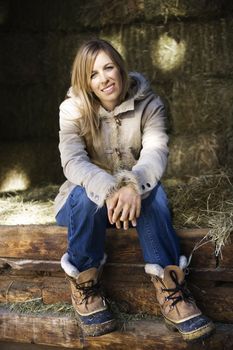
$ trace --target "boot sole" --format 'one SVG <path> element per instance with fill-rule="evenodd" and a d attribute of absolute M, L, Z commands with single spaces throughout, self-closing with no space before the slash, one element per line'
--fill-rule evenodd
<path fill-rule="evenodd" d="M 185 332 L 185 333 L 180 330 L 178 324 L 177 325 L 165 318 L 164 317 L 166 327 L 170 330 L 174 332 L 179 332 L 182 336 L 185 341 L 190 342 L 194 342 L 208 338 L 210 335 L 214 333 L 215 329 L 215 327 L 213 323 L 211 322 L 204 326 L 198 329 L 191 332 Z"/>
<path fill-rule="evenodd" d="M 86 325 L 81 321 L 77 312 L 75 312 L 77 322 L 80 328 L 85 336 L 89 336 L 94 337 L 106 334 L 112 332 L 116 329 L 117 325 L 116 321 L 115 319 L 107 321 L 103 323 L 98 324 Z"/>

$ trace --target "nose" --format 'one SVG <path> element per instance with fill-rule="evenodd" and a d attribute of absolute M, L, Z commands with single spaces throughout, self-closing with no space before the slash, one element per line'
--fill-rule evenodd
<path fill-rule="evenodd" d="M 104 84 L 108 81 L 108 77 L 106 72 L 104 71 L 102 71 L 100 75 L 100 80 L 102 84 Z"/>

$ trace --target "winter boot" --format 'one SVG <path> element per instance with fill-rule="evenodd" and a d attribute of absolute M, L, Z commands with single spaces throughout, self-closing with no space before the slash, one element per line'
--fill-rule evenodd
<path fill-rule="evenodd" d="M 183 255 L 180 260 L 180 266 L 172 265 L 167 266 L 163 269 L 162 267 L 156 264 L 146 264 L 145 269 L 146 273 L 150 275 L 156 290 L 157 299 L 167 327 L 171 330 L 180 332 L 184 340 L 189 341 L 196 341 L 205 338 L 213 332 L 215 328 L 213 322 L 203 315 L 196 305 L 195 302 L 185 284 L 184 279 L 184 272 L 182 267 L 184 267 L 186 258 Z"/>
<path fill-rule="evenodd" d="M 116 322 L 108 309 L 105 299 L 102 294 L 99 280 L 101 275 L 103 262 L 99 268 L 93 267 L 80 273 L 75 266 L 70 263 L 68 254 L 66 252 L 61 259 L 61 265 L 65 272 L 67 277 L 70 281 L 72 301 L 78 323 L 83 332 L 87 336 L 99 336 L 113 331 L 116 327 Z"/>

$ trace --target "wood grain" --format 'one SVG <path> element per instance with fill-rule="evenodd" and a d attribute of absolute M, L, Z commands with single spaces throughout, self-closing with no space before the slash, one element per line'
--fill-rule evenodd
<path fill-rule="evenodd" d="M 61 317 L 49 315 L 37 316 L 17 314 L 1 309 L 0 312 L 0 339 L 6 341 L 14 341 L 26 343 L 40 344 L 58 346 L 62 346 L 66 348 L 85 349 L 92 350 L 96 349 L 121 350 L 132 348 L 136 350 L 161 350 L 166 348 L 166 350 L 195 349 L 200 350 L 201 348 L 209 350 L 230 350 L 233 346 L 233 325 L 225 324 L 217 324 L 217 332 L 210 338 L 201 344 L 194 344 L 190 345 L 184 342 L 179 334 L 168 331 L 161 320 L 157 320 L 149 321 L 143 320 L 119 323 L 117 331 L 96 338 L 86 337 L 83 336 L 74 319 L 67 317 Z"/>
<path fill-rule="evenodd" d="M 133 264 L 129 265 L 125 264 L 107 264 L 104 269 L 103 278 L 103 284 L 107 294 L 110 299 L 116 301 L 122 311 L 130 313 L 145 313 L 155 315 L 161 314 L 155 296 L 155 291 L 148 275 L 145 274 L 143 265 L 139 264 Z M 70 290 L 68 281 L 66 280 L 63 272 L 13 270 L 0 276 L 0 302 L 20 302 L 40 297 L 45 304 L 49 304 L 61 302 L 70 302 Z M 217 271 L 209 269 L 201 272 L 197 269 L 192 271 L 187 277 L 188 285 L 194 296 L 198 304 L 207 315 L 215 320 L 221 321 L 232 322 L 233 318 L 233 286 L 229 274 L 227 275 L 228 281 L 223 281 L 222 270 Z M 208 279 L 205 278 L 208 274 Z M 211 273 L 213 277 L 211 280 Z"/>
<path fill-rule="evenodd" d="M 67 248 L 66 229 L 54 225 L 29 225 L 25 226 L 0 226 L 0 257 L 40 260 L 59 260 Z M 106 251 L 108 255 L 108 262 L 119 263 L 143 263 L 143 259 L 136 231 L 135 229 L 124 230 L 108 229 L 106 240 Z M 207 233 L 209 229 L 188 229 L 186 230 L 178 230 L 177 233 L 180 238 L 182 254 L 189 256 L 195 246 Z M 196 266 L 211 267 L 216 267 L 216 260 L 214 254 L 214 248 L 213 244 L 209 242 L 193 253 L 192 263 Z"/>

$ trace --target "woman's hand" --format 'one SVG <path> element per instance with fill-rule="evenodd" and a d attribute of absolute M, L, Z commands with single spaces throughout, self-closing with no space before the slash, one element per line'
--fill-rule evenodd
<path fill-rule="evenodd" d="M 131 221 L 132 225 L 136 227 L 136 218 L 138 218 L 140 214 L 141 206 L 141 199 L 140 195 L 136 192 L 134 188 L 128 185 L 121 188 L 110 197 L 106 201 L 107 208 L 108 212 L 108 218 L 111 224 L 116 224 L 116 228 L 121 228 L 121 222 L 123 222 L 123 228 L 128 230 L 129 225 L 129 221 Z"/>

